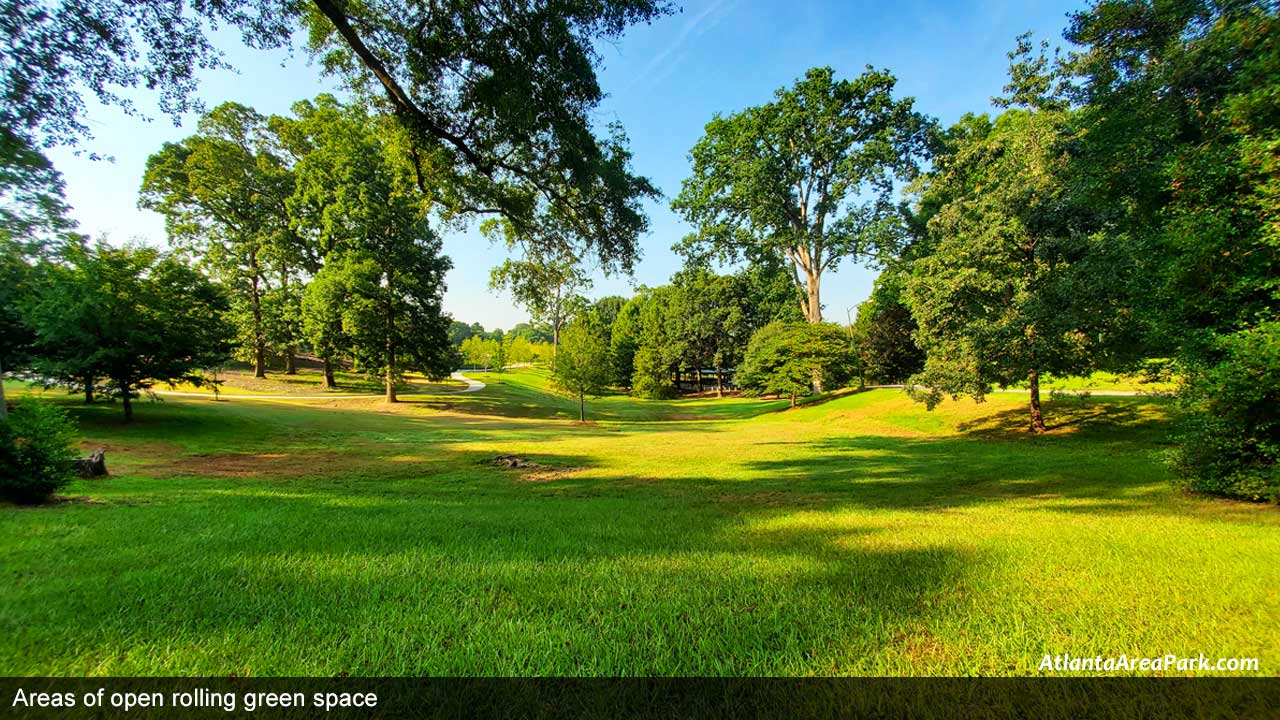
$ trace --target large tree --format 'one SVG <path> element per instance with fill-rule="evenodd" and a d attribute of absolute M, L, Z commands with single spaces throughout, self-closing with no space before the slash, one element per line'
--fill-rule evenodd
<path fill-rule="evenodd" d="M 1045 430 L 1038 383 L 1045 372 L 1075 376 L 1121 360 L 1128 314 L 1115 307 L 1114 279 L 1125 265 L 1092 230 L 1092 210 L 1074 194 L 1077 183 L 1070 170 L 1068 147 L 1076 134 L 1072 113 L 1062 108 L 1008 110 L 993 123 L 968 118 L 953 153 L 941 156 L 922 194 L 943 198 L 928 224 L 929 254 L 914 261 L 904 296 L 918 327 L 914 337 L 927 356 L 923 370 L 909 380 L 910 390 L 932 408 L 945 395 L 969 395 L 980 400 L 996 385 L 1010 386 L 1025 382 L 1029 388 L 1029 427 L 1034 433 Z"/>
<path fill-rule="evenodd" d="M 329 115 L 309 132 L 315 146 L 296 167 L 298 192 L 288 203 L 302 217 L 315 213 L 311 223 L 318 233 L 323 277 L 328 285 L 307 303 L 309 325 L 316 340 L 320 335 L 347 340 L 348 350 L 365 369 L 383 374 L 387 402 L 396 402 L 396 386 L 406 370 L 419 370 L 433 377 L 449 373 L 454 358 L 448 336 L 450 319 L 442 312 L 445 273 L 451 265 L 428 221 L 429 205 L 416 190 L 413 169 L 396 143 L 399 136 L 384 118 L 367 116 L 359 107 Z M 324 344 L 325 359 L 336 347 Z"/>
<path fill-rule="evenodd" d="M 161 110 L 175 116 L 199 106 L 191 100 L 198 70 L 226 65 L 209 32 L 212 25 L 237 28 L 248 45 L 260 48 L 287 47 L 301 29 L 324 71 L 340 76 L 361 97 L 385 107 L 408 133 L 422 191 L 448 203 L 454 211 L 496 213 L 522 225 L 546 210 L 561 214 L 574 225 L 579 239 L 605 263 L 629 270 L 647 222 L 638 201 L 653 189 L 629 169 L 629 154 L 620 135 L 600 140 L 594 131 L 594 112 L 604 95 L 596 79 L 599 44 L 618 38 L 629 25 L 655 20 L 674 8 L 661 0 L 504 0 L 500 2 L 409 3 L 381 0 L 353 3 L 342 0 L 230 0 L 214 3 L 139 3 L 122 0 L 2 0 L 0 34 L 7 62 L 0 64 L 0 126 L 32 143 L 74 142 L 89 134 L 85 121 L 86 95 L 135 112 L 127 89 L 141 87 L 157 90 Z"/>
<path fill-rule="evenodd" d="M 113 393 L 122 400 L 126 422 L 133 418 L 132 398 L 157 382 L 204 382 L 203 369 L 220 364 L 230 351 L 231 330 L 223 318 L 228 306 L 224 293 L 199 272 L 167 255 L 150 248 L 134 247 L 115 248 L 103 244 L 69 251 L 70 262 L 45 266 L 39 295 L 28 313 L 36 333 L 35 354 L 44 363 L 42 367 L 51 374 L 78 377 L 88 373 L 108 379 Z"/>
<path fill-rule="evenodd" d="M 822 276 L 846 258 L 864 256 L 897 238 L 899 222 L 892 198 L 895 180 L 912 178 L 917 170 L 917 159 L 925 151 L 932 123 L 913 109 L 913 99 L 894 99 L 895 78 L 886 71 L 870 69 L 852 80 L 837 80 L 831 68 L 814 68 L 790 88 L 777 90 L 773 102 L 712 120 L 691 152 L 692 169 L 672 207 L 697 229 L 679 248 L 694 259 L 713 255 L 726 261 L 785 258 L 801 296 L 800 305 L 808 322 L 822 322 L 820 288 Z"/>
<path fill-rule="evenodd" d="M 1106 210 L 1111 243 L 1129 247 L 1143 262 L 1127 274 L 1132 302 L 1150 328 L 1145 344 L 1153 355 L 1176 354 L 1183 369 L 1186 424 L 1176 464 L 1189 487 L 1254 499 L 1280 496 L 1280 409 L 1275 393 L 1277 321 L 1280 317 L 1280 132 L 1280 10 L 1268 0 L 1147 2 L 1136 0 L 1103 0 L 1073 14 L 1066 35 L 1073 45 L 1054 80 L 1064 83 L 1068 98 L 1081 107 L 1081 124 L 1087 130 L 1076 160 L 1089 178 L 1090 201 Z"/>
<path fill-rule="evenodd" d="M 273 149 L 273 142 L 266 118 L 241 104 L 224 103 L 201 119 L 198 133 L 178 143 L 168 143 L 148 159 L 138 206 L 163 214 L 171 244 L 196 252 L 215 277 L 233 288 L 234 317 L 256 377 L 265 377 L 268 352 L 274 343 L 288 349 L 295 333 L 291 321 L 272 323 L 269 296 L 273 285 L 281 295 L 275 309 L 287 317 L 295 315 L 289 290 L 293 241 L 286 201 L 294 193 L 293 174 Z M 285 333 L 284 338 L 273 338 L 271 329 Z"/>
<path fill-rule="evenodd" d="M 586 310 L 587 303 L 583 293 L 591 288 L 592 283 L 574 249 L 571 234 L 563 225 L 548 220 L 533 237 L 507 221 L 490 221 L 485 224 L 485 232 L 492 238 L 503 238 L 509 250 L 518 250 L 521 256 L 517 259 L 509 259 L 492 270 L 490 284 L 492 289 L 510 293 L 514 300 L 528 311 L 534 321 L 547 324 L 551 328 L 553 352 L 558 350 L 560 333 L 574 314 Z"/>

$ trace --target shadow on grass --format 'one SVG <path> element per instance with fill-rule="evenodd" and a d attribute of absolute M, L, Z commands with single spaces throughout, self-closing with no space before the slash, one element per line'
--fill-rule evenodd
<path fill-rule="evenodd" d="M 662 495 L 636 488 L 586 497 L 515 484 L 498 470 L 456 485 L 439 478 L 385 480 L 378 490 L 359 484 L 293 483 L 293 490 L 243 482 L 189 487 L 187 499 L 129 508 L 93 508 L 115 513 L 111 522 L 59 515 L 82 529 L 47 541 L 18 555 L 27 579 L 4 593 L 18 618 L 9 641 L 26 650 L 8 666 L 16 670 L 85 673 L 211 673 L 249 666 L 254 674 L 773 674 L 798 671 L 805 658 L 876 654 L 899 643 L 935 612 L 931 598 L 961 582 L 971 557 L 949 549 L 851 547 L 847 541 L 879 532 L 871 527 L 742 531 L 740 513 L 724 514 L 700 504 L 673 508 Z M 571 465 L 585 458 L 541 455 L 541 462 Z M 42 577 L 55 566 L 64 583 Z M 472 452 L 462 454 L 467 464 L 484 462 Z M 63 644 L 72 627 L 76 642 Z"/>

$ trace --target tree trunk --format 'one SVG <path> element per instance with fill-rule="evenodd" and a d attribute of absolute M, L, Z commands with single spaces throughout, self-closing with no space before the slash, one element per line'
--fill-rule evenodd
<path fill-rule="evenodd" d="M 133 411 L 130 393 L 130 383 L 122 380 L 116 380 L 122 400 L 125 420 L 127 422 L 131 422 L 133 418 Z"/>
<path fill-rule="evenodd" d="M 701 368 L 699 367 L 695 369 L 696 377 L 696 383 L 697 393 L 701 394 L 704 388 L 703 388 Z"/>
<path fill-rule="evenodd" d="M 1038 371 L 1032 369 L 1029 373 L 1030 403 L 1030 432 L 1035 433 L 1044 433 L 1047 429 L 1042 416 Z"/>
<path fill-rule="evenodd" d="M 793 408 L 797 407 L 797 395 L 793 393 L 790 397 L 790 407 Z"/>
<path fill-rule="evenodd" d="M 387 270 L 386 275 L 387 279 L 385 315 L 386 331 L 385 351 L 386 373 L 385 381 L 386 385 L 386 402 L 391 403 L 397 402 L 397 398 L 394 378 L 396 363 L 396 352 L 394 334 L 394 311 L 393 307 L 394 287 L 394 280 L 391 272 Z"/>
<path fill-rule="evenodd" d="M 723 397 L 723 369 L 718 367 L 716 368 L 716 393 L 718 398 Z"/>
<path fill-rule="evenodd" d="M 90 375 L 86 375 L 84 379 L 84 389 L 85 403 L 90 404 L 94 402 L 94 383 L 96 378 Z"/>
<path fill-rule="evenodd" d="M 580 416 L 580 422 L 585 422 L 585 408 L 584 393 L 580 392 L 579 394 Z"/>
<path fill-rule="evenodd" d="M 7 406 L 4 391 L 4 384 L 3 382 L 4 376 L 2 363 L 0 363 L 0 419 L 7 418 Z"/>
<path fill-rule="evenodd" d="M 288 307 L 289 301 L 289 269 L 287 265 L 282 263 L 280 270 L 281 290 L 282 299 L 286 306 L 285 313 L 285 333 L 286 337 L 285 358 L 285 375 L 297 375 L 295 351 L 293 342 L 294 338 L 293 322 L 288 319 L 290 316 Z"/>
<path fill-rule="evenodd" d="M 806 295 L 805 316 L 807 321 L 811 323 L 822 323 L 820 295 L 820 275 L 818 272 L 806 269 Z"/>
<path fill-rule="evenodd" d="M 334 376 L 333 364 L 331 358 L 325 357 L 323 360 L 324 386 L 329 389 L 337 388 Z"/>
<path fill-rule="evenodd" d="M 261 275 L 256 250 L 250 254 L 251 284 L 250 296 L 254 326 L 254 377 L 261 378 L 266 378 L 266 343 L 263 322 L 260 287 Z"/>

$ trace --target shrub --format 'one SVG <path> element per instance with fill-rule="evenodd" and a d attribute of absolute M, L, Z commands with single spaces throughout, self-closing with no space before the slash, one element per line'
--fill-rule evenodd
<path fill-rule="evenodd" d="M 1190 375 L 1181 395 L 1188 412 L 1179 437 L 1180 445 L 1173 455 L 1173 464 L 1180 476 L 1180 484 L 1191 490 L 1251 500 L 1280 502 L 1280 322 L 1269 322 L 1220 340 L 1221 359 L 1218 363 Z"/>
<path fill-rule="evenodd" d="M 6 419 L 0 421 L 0 496 L 17 503 L 37 503 L 48 499 L 50 495 L 70 482 L 73 476 L 75 426 L 61 410 L 51 405 L 30 399 L 22 399 L 14 404 Z"/>

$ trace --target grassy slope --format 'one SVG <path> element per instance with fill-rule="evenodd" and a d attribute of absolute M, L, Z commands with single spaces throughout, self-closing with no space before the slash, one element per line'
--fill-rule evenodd
<path fill-rule="evenodd" d="M 572 404 L 540 393 L 541 375 L 512 373 L 481 393 L 407 403 L 389 412 L 380 404 L 172 401 L 139 407 L 137 423 L 122 427 L 112 406 L 77 408 L 88 444 L 108 446 L 112 480 L 76 483 L 67 493 L 95 500 L 37 509 L 0 508 L 0 665 L 7 673 L 124 674 L 1029 674 L 1045 654 L 1258 656 L 1266 675 L 1280 662 L 1280 514 L 1273 508 L 1192 498 L 1173 492 L 1159 462 L 1165 403 L 1140 397 L 1048 404 L 1052 435 L 1024 437 L 1021 397 L 997 395 L 984 404 L 950 403 L 929 414 L 894 391 L 874 391 L 792 411 L 770 414 L 771 402 L 694 400 L 652 405 L 615 396 L 591 403 L 596 416 L 622 419 L 582 425 L 557 420 Z M 486 462 L 507 452 L 567 470 L 523 475 Z"/>
<path fill-rule="evenodd" d="M 381 378 L 358 373 L 338 371 L 334 373 L 337 387 L 331 391 L 323 386 L 323 373 L 316 369 L 303 367 L 294 376 L 272 371 L 266 378 L 255 378 L 251 370 L 241 369 L 225 369 L 217 375 L 222 382 L 218 391 L 225 396 L 248 395 L 312 395 L 328 393 L 366 393 L 381 394 L 386 388 Z M 421 375 L 411 374 L 398 386 L 399 392 L 446 392 L 464 388 L 466 384 L 450 379 L 440 382 L 431 382 Z M 210 386 L 196 387 L 180 383 L 174 389 L 187 392 L 202 392 L 212 394 Z M 161 385 L 156 390 L 167 390 L 169 386 Z"/>

